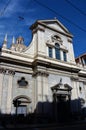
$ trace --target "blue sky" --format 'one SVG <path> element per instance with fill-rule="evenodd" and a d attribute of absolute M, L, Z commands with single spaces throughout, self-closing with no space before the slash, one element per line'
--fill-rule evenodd
<path fill-rule="evenodd" d="M 38 1 L 33 0 L 0 0 L 0 46 L 2 45 L 4 38 L 4 37 L 7 32 L 8 36 L 8 48 L 10 47 L 13 35 L 16 39 L 19 36 L 23 36 L 25 41 L 25 44 L 28 46 L 30 44 L 32 36 L 31 32 L 29 28 L 36 20 L 41 19 L 54 19 L 55 16 L 73 35 L 73 44 L 74 48 L 75 56 L 76 57 L 86 52 L 86 0 L 36 0 Z M 77 7 L 76 9 L 71 5 L 67 2 L 69 1 L 70 2 Z M 37 1 L 45 5 L 45 6 L 38 4 Z M 83 12 L 81 12 L 77 9 L 79 9 Z M 23 17 L 25 19 L 22 19 Z M 21 16 L 22 18 L 20 18 Z M 46 8 L 47 7 L 49 8 Z M 55 11 L 52 11 L 53 10 Z M 55 13 L 56 12 L 58 13 Z"/>

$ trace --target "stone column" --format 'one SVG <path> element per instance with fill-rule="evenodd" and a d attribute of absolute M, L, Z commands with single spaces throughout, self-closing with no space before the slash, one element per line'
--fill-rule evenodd
<path fill-rule="evenodd" d="M 1 109 L 2 97 L 3 84 L 3 80 L 5 72 L 6 72 L 5 69 L 1 68 L 0 69 L 0 111 Z"/>
<path fill-rule="evenodd" d="M 14 71 L 10 70 L 8 70 L 9 77 L 8 82 L 8 86 L 7 99 L 7 107 L 6 111 L 7 109 L 6 113 L 9 114 L 11 113 L 12 99 L 12 85 L 13 79 Z"/>

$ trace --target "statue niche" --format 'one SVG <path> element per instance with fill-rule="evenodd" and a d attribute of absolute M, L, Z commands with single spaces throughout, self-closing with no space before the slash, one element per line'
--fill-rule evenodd
<path fill-rule="evenodd" d="M 22 79 L 18 80 L 17 84 L 18 82 L 19 87 L 27 87 L 28 83 L 25 79 L 26 78 L 22 77 L 20 78 Z"/>

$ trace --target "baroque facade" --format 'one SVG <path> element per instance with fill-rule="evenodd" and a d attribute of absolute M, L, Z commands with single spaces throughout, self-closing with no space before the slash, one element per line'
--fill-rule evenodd
<path fill-rule="evenodd" d="M 75 59 L 74 55 L 73 44 L 72 38 L 73 38 L 72 34 L 56 19 L 52 19 L 54 20 L 39 20 L 34 23 L 30 28 L 32 31 L 32 40 L 29 46 L 27 48 L 24 44 L 24 40 L 22 37 L 18 37 L 15 42 L 14 38 L 13 38 L 11 47 L 7 49 L 7 34 L 5 37 L 0 53 L 0 110 L 2 114 L 22 114 L 26 115 L 30 113 L 42 113 L 50 115 L 54 114 L 56 119 L 61 117 L 65 115 L 63 114 L 69 111 L 69 109 L 71 113 L 80 113 L 85 106 L 86 102 L 86 59 L 82 61 L 84 61 L 84 65 L 81 65 L 80 58 L 80 57 Z M 81 56 L 81 59 L 86 56 L 85 54 L 85 56 Z"/>

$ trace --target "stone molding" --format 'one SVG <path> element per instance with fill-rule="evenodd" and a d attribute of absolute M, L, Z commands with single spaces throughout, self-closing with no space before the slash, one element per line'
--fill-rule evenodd
<path fill-rule="evenodd" d="M 38 27 L 31 32 L 34 33 L 35 33 L 39 30 L 43 32 L 46 30 L 42 27 Z"/>

